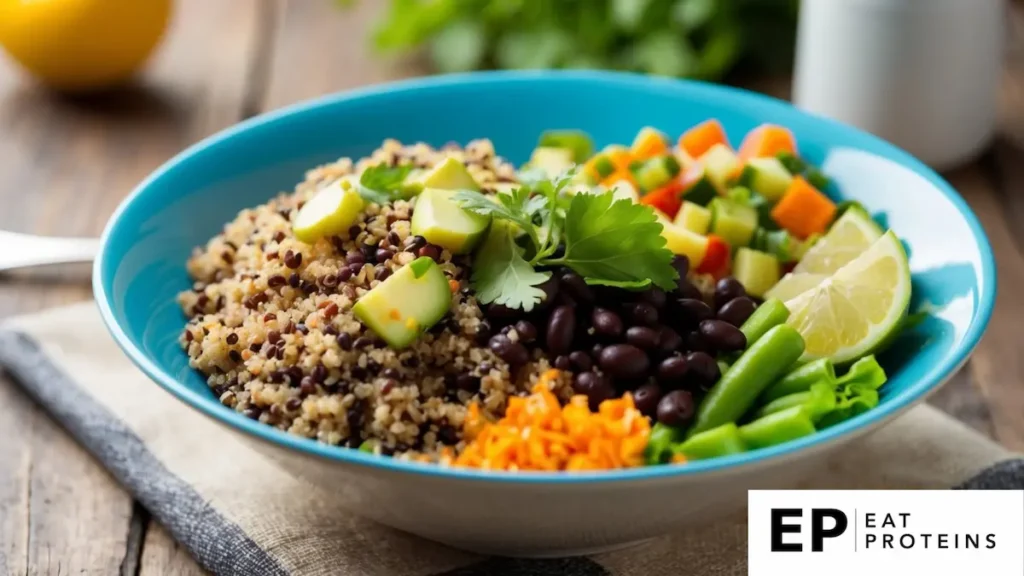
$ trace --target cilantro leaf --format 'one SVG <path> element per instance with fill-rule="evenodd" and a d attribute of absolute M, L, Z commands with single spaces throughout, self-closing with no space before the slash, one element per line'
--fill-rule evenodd
<path fill-rule="evenodd" d="M 408 165 L 403 165 L 391 167 L 384 164 L 378 164 L 368 168 L 360 175 L 358 192 L 366 201 L 379 204 L 386 204 L 402 196 L 402 186 L 412 167 Z"/>
<path fill-rule="evenodd" d="M 611 192 L 600 194 L 575 194 L 566 213 L 563 234 L 566 254 L 560 259 L 548 260 L 544 264 L 559 264 L 568 266 L 585 278 L 588 283 L 634 288 L 640 288 L 652 283 L 668 291 L 675 288 L 678 274 L 672 265 L 672 253 L 665 247 L 666 241 L 661 235 L 662 227 L 651 208 L 624 199 L 616 200 Z"/>
<path fill-rule="evenodd" d="M 488 232 L 487 236 L 475 256 L 471 282 L 479 301 L 486 304 L 494 303 L 529 312 L 546 294 L 536 286 L 550 278 L 550 272 L 538 272 L 523 257 L 523 249 L 515 243 L 514 232 L 507 222 L 495 221 Z"/>
<path fill-rule="evenodd" d="M 466 190 L 460 190 L 452 197 L 460 207 L 478 214 L 513 223 L 528 234 L 535 247 L 540 245 L 540 241 L 530 213 L 526 210 L 530 202 L 530 191 L 528 187 L 523 186 L 506 193 L 497 193 L 493 199 L 478 192 Z"/>

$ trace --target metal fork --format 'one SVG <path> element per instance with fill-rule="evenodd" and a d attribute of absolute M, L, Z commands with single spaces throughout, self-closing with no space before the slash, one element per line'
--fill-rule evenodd
<path fill-rule="evenodd" d="M 98 254 L 99 240 L 95 238 L 69 238 L 40 236 L 10 232 L 0 230 L 0 271 L 41 265 L 91 262 Z"/>

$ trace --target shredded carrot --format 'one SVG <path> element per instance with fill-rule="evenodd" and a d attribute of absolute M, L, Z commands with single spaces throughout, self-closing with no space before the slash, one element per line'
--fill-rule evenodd
<path fill-rule="evenodd" d="M 780 226 L 799 238 L 804 239 L 814 234 L 824 233 L 835 215 L 837 207 L 829 198 L 819 191 L 802 177 L 796 176 L 782 198 L 771 211 L 771 217 Z"/>
<path fill-rule="evenodd" d="M 717 144 L 723 144 L 730 148 L 729 142 L 723 127 L 717 119 L 709 119 L 685 132 L 680 138 L 678 143 L 680 148 L 687 152 L 692 158 L 700 158 L 706 152 Z"/>
<path fill-rule="evenodd" d="M 560 371 L 552 369 L 541 375 L 528 397 L 510 397 L 504 418 L 494 423 L 485 422 L 476 403 L 470 405 L 464 422 L 465 449 L 451 462 L 457 466 L 497 470 L 557 471 L 562 470 L 597 470 L 641 466 L 650 431 L 650 423 L 636 408 L 631 395 L 602 402 L 596 414 L 589 409 L 587 396 L 576 395 L 563 408 L 551 390 L 551 383 L 559 378 Z"/>
<path fill-rule="evenodd" d="M 738 152 L 738 156 L 742 164 L 753 158 L 766 157 L 773 157 L 782 152 L 786 152 L 796 155 L 796 145 L 794 136 L 790 130 L 781 126 L 770 124 L 762 124 L 748 133 L 744 139 Z"/>

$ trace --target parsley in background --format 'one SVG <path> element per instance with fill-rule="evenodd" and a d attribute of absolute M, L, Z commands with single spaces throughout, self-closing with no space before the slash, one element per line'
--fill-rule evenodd
<path fill-rule="evenodd" d="M 682 76 L 716 80 L 737 69 L 766 74 L 785 72 L 792 64 L 798 0 L 390 0 L 390 8 L 378 27 L 373 41 L 381 51 L 404 53 L 423 49 L 439 72 L 453 72 L 485 68 L 527 69 L 532 68 L 595 68 L 637 71 L 669 76 Z"/>

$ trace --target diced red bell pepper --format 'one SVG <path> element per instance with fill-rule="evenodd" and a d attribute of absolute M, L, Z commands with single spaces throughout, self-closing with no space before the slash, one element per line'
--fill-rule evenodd
<path fill-rule="evenodd" d="M 716 280 L 720 279 L 728 274 L 730 266 L 730 246 L 725 240 L 711 233 L 708 237 L 708 245 L 704 258 L 696 270 L 699 274 L 711 274 Z"/>
<path fill-rule="evenodd" d="M 667 184 L 646 194 L 640 199 L 640 203 L 651 206 L 662 212 L 671 219 L 674 219 L 682 204 L 682 197 L 684 190 L 682 183 L 679 179 L 673 179 Z"/>

